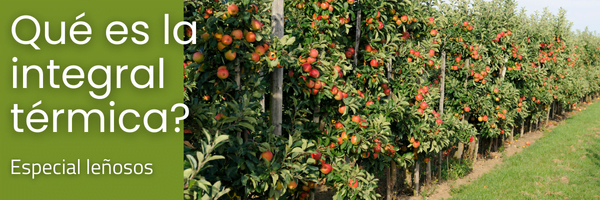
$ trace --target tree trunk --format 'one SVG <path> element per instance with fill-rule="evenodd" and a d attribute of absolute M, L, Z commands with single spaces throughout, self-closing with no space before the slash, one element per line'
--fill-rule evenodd
<path fill-rule="evenodd" d="M 511 128 L 511 133 L 510 131 L 509 141 L 512 143 L 514 140 L 514 130 L 515 130 L 514 126 L 512 127 Z"/>
<path fill-rule="evenodd" d="M 391 164 L 392 172 L 391 170 L 392 183 L 391 188 L 392 192 L 391 192 L 393 196 L 394 192 L 394 189 L 396 185 L 397 181 L 398 173 L 398 167 L 396 166 L 396 162 L 394 161 L 393 160 Z"/>
<path fill-rule="evenodd" d="M 524 137 L 523 136 L 524 130 L 525 120 L 524 118 L 521 124 L 520 131 L 520 138 Z"/>
<path fill-rule="evenodd" d="M 464 149 L 464 143 L 461 141 L 459 141 L 457 150 L 454 157 L 458 159 L 460 163 L 461 159 L 462 161 L 462 156 Z"/>
<path fill-rule="evenodd" d="M 234 69 L 235 75 L 235 81 L 237 86 L 236 90 L 239 92 L 241 89 L 241 73 L 240 64 L 239 60 L 236 60 L 235 67 L 235 71 Z M 244 131 L 241 131 L 237 133 L 237 137 L 239 137 L 243 138 L 243 141 L 248 141 L 248 138 Z M 239 100 L 240 102 L 242 101 L 240 100 Z"/>
<path fill-rule="evenodd" d="M 494 152 L 498 152 L 498 149 L 501 144 L 500 145 L 501 140 L 500 142 L 500 137 L 496 137 L 494 140 Z"/>
<path fill-rule="evenodd" d="M 405 168 L 405 180 L 408 185 L 407 184 L 407 188 L 408 186 L 409 188 L 414 186 L 414 179 L 409 169 L 410 168 Z"/>
<path fill-rule="evenodd" d="M 428 163 L 427 161 L 427 166 L 426 166 L 427 168 L 426 179 L 428 187 L 426 188 L 430 188 L 429 187 L 432 183 L 432 178 L 431 173 L 432 175 L 431 168 L 431 162 L 432 164 L 431 159 Z"/>
<path fill-rule="evenodd" d="M 419 183 L 420 173 L 419 175 L 420 167 L 420 162 L 418 161 L 415 162 L 414 179 L 414 184 L 415 188 L 414 192 L 414 196 L 418 197 L 419 195 L 420 184 Z"/>
<path fill-rule="evenodd" d="M 548 108 L 547 113 L 546 121 L 545 125 L 548 126 L 549 126 L 550 111 L 552 109 Z"/>
<path fill-rule="evenodd" d="M 551 105 L 551 119 L 553 119 L 554 121 L 555 117 L 556 110 L 555 106 L 556 102 L 554 100 Z"/>
<path fill-rule="evenodd" d="M 480 136 L 477 136 L 476 139 L 477 140 L 473 142 L 475 142 L 475 148 L 473 160 L 473 163 L 476 163 L 477 162 L 478 152 L 479 147 L 480 143 Z"/>
<path fill-rule="evenodd" d="M 529 133 L 533 132 L 532 131 L 533 121 L 533 117 L 531 117 L 529 121 Z"/>
<path fill-rule="evenodd" d="M 493 138 L 490 138 L 490 141 L 488 147 L 487 152 L 486 154 L 482 154 L 485 155 L 489 156 L 489 155 L 492 151 L 493 142 Z"/>
<path fill-rule="evenodd" d="M 392 178 L 391 167 L 387 167 L 389 168 L 386 168 L 385 172 L 387 176 L 386 181 L 387 188 L 386 193 L 386 198 L 387 200 L 391 200 L 392 198 L 392 189 L 393 191 L 392 184 Z"/>

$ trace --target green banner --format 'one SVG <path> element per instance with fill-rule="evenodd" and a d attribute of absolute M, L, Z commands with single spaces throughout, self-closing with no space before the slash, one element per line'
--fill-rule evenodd
<path fill-rule="evenodd" d="M 182 102 L 182 47 L 173 37 L 173 27 L 182 20 L 182 1 L 149 1 L 127 0 L 83 1 L 57 0 L 53 1 L 31 0 L 3 2 L 0 8 L 0 122 L 0 199 L 166 199 L 181 198 L 182 151 L 181 147 L 183 122 L 177 123 L 177 118 L 184 116 L 184 109 L 176 106 Z M 183 31 L 178 31 L 180 38 Z"/>

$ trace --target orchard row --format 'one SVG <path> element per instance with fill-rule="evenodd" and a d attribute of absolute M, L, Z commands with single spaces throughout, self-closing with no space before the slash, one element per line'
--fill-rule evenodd
<path fill-rule="evenodd" d="M 336 188 L 336 199 L 380 199 L 383 195 L 376 190 L 383 171 L 388 178 L 386 198 L 390 199 L 399 167 L 409 169 L 415 176 L 414 196 L 419 194 L 419 171 L 423 163 L 441 170 L 441 160 L 454 153 L 457 158 L 476 159 L 477 152 L 487 152 L 480 144 L 488 144 L 488 152 L 497 138 L 509 137 L 533 122 L 547 120 L 552 112 L 577 109 L 580 100 L 600 92 L 600 58 L 600 38 L 588 31 L 572 32 L 563 9 L 556 16 L 547 11 L 529 17 L 512 1 L 455 0 L 442 2 L 418 0 L 300 0 L 280 1 L 261 0 L 197 1 L 184 1 L 185 20 L 198 22 L 197 35 L 186 29 L 185 37 L 197 37 L 198 43 L 184 46 L 184 99 L 191 112 L 186 122 L 185 146 L 184 194 L 186 198 L 302 199 L 315 198 L 315 188 Z M 433 173 L 429 169 L 424 175 L 430 180 Z"/>

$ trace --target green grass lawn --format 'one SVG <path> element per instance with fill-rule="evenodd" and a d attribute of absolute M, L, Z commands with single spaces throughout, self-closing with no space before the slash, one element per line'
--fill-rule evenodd
<path fill-rule="evenodd" d="M 504 163 L 481 177 L 472 183 L 453 190 L 453 199 L 600 199 L 600 102 L 590 106 L 584 111 L 573 116 L 551 131 L 544 133 L 544 136 L 522 152 L 505 159 Z"/>

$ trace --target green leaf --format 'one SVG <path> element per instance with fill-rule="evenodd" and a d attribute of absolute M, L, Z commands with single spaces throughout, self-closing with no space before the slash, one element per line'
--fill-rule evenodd
<path fill-rule="evenodd" d="M 184 179 L 189 179 L 187 180 L 191 179 L 191 177 L 195 175 L 195 170 L 194 170 L 190 168 L 185 170 L 184 171 Z"/>
<path fill-rule="evenodd" d="M 296 40 L 295 37 L 290 37 L 285 44 L 286 45 L 290 45 L 294 44 L 295 40 Z"/>
<path fill-rule="evenodd" d="M 303 150 L 301 148 L 297 147 L 293 149 L 292 148 L 292 153 L 303 153 Z"/>
<path fill-rule="evenodd" d="M 186 156 L 188 159 L 191 165 L 194 170 L 198 169 L 198 163 L 197 161 L 192 155 L 186 154 Z M 198 153 L 200 153 L 199 151 Z"/>
<path fill-rule="evenodd" d="M 205 161 L 208 162 L 214 160 L 225 159 L 225 157 L 221 155 L 215 155 L 210 157 Z"/>
<path fill-rule="evenodd" d="M 216 145 L 219 145 L 220 143 L 229 139 L 229 135 L 221 135 L 217 137 L 213 143 Z"/>
<path fill-rule="evenodd" d="M 239 125 L 244 127 L 248 129 L 252 132 L 255 132 L 254 126 L 251 125 L 251 124 L 243 122 L 240 122 Z"/>

